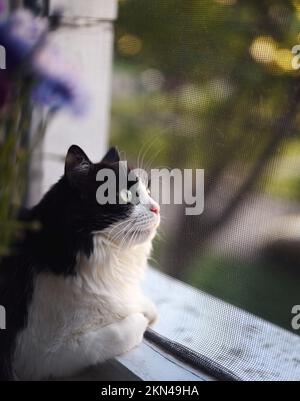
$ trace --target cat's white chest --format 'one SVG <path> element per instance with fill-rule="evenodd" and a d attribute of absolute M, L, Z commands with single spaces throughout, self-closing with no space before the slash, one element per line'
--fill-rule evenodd
<path fill-rule="evenodd" d="M 51 365 L 51 356 L 57 358 L 57 353 L 63 344 L 72 343 L 83 335 L 121 320 L 133 313 L 141 311 L 140 305 L 142 301 L 142 296 L 139 286 L 140 277 L 146 263 L 147 257 L 145 250 L 137 249 L 137 254 L 124 254 L 121 260 L 119 255 L 110 255 L 108 266 L 103 263 L 103 254 L 96 252 L 89 258 L 81 255 L 78 256 L 78 275 L 66 277 L 58 276 L 48 273 L 42 273 L 38 275 L 35 281 L 33 296 L 28 315 L 28 322 L 26 328 L 18 335 L 14 361 L 14 366 L 18 376 L 25 377 L 36 377 L 47 365 Z M 29 366 L 32 371 L 27 371 Z"/>

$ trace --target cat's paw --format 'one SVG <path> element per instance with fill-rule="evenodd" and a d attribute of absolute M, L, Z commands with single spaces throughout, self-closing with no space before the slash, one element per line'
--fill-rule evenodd
<path fill-rule="evenodd" d="M 156 307 L 152 300 L 149 300 L 151 299 L 145 297 L 142 301 L 142 312 L 147 319 L 148 319 L 149 323 L 150 326 L 154 325 L 158 320 L 158 312 Z"/>
<path fill-rule="evenodd" d="M 123 329 L 121 332 L 122 353 L 126 353 L 137 346 L 142 342 L 144 334 L 149 324 L 149 320 L 145 316 L 143 313 L 134 313 L 125 318 L 122 322 Z"/>

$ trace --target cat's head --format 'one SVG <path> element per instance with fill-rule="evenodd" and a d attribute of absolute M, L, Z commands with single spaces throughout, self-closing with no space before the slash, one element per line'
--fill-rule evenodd
<path fill-rule="evenodd" d="M 128 247 L 143 243 L 153 239 L 160 221 L 159 205 L 152 199 L 144 177 L 140 177 L 131 169 L 126 169 L 127 164 L 121 161 L 119 153 L 115 148 L 111 148 L 99 163 L 93 164 L 80 147 L 73 144 L 66 155 L 64 179 L 72 190 L 72 200 L 69 206 L 72 223 L 77 229 L 85 233 L 102 236 L 117 246 Z M 108 191 L 111 198 L 107 201 L 99 199 L 99 194 L 108 195 Z"/>

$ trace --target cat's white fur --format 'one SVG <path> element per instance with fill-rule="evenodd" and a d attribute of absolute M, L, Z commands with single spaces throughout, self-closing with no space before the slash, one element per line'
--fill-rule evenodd
<path fill-rule="evenodd" d="M 142 187 L 143 204 L 137 205 L 123 230 L 121 226 L 116 225 L 105 231 L 94 235 L 94 253 L 88 258 L 80 253 L 77 258 L 77 275 L 66 277 L 57 276 L 49 273 L 39 274 L 36 280 L 26 328 L 18 335 L 14 361 L 14 368 L 17 378 L 24 380 L 37 380 L 51 377 L 63 377 L 71 375 L 89 366 L 100 363 L 128 351 L 140 343 L 147 326 L 155 321 L 157 317 L 156 309 L 153 303 L 142 294 L 140 287 L 140 281 L 145 270 L 156 228 L 159 223 L 159 216 L 150 211 L 150 207 L 156 204 Z M 118 231 L 121 235 L 118 239 Z"/>

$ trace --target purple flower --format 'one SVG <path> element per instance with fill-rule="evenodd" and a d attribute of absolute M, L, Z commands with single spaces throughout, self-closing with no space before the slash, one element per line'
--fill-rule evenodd
<path fill-rule="evenodd" d="M 0 24 L 0 45 L 4 46 L 6 50 L 6 61 L 8 70 L 13 70 L 19 67 L 34 51 L 48 31 L 48 25 L 47 20 L 35 17 L 28 11 L 24 10 L 18 10 L 10 15 L 8 19 Z"/>
<path fill-rule="evenodd" d="M 6 9 L 6 5 L 5 5 L 3 0 L 0 0 L 0 14 L 4 12 Z"/>
<path fill-rule="evenodd" d="M 82 94 L 77 92 L 77 88 L 75 84 L 71 82 L 45 78 L 40 80 L 33 89 L 32 96 L 33 101 L 47 107 L 53 111 L 57 111 L 63 108 L 68 108 L 76 115 L 80 115 L 84 113 L 86 109 L 86 105 L 85 98 L 80 95 Z"/>
<path fill-rule="evenodd" d="M 65 62 L 59 50 L 48 43 L 36 53 L 32 62 L 34 71 L 39 78 L 39 81 L 33 91 L 33 100 L 54 110 L 57 110 L 63 108 L 68 108 L 76 115 L 80 115 L 86 112 L 88 100 L 88 97 L 79 78 L 79 73 L 76 74 L 75 67 L 72 65 Z"/>
<path fill-rule="evenodd" d="M 69 108 L 74 114 L 79 115 L 85 112 L 87 104 L 87 97 L 85 93 L 78 74 L 76 74 L 74 66 L 65 62 L 58 49 L 49 43 L 48 38 L 48 23 L 46 19 L 35 17 L 28 11 L 24 10 L 19 10 L 10 15 L 8 19 L 0 24 L 0 45 L 4 46 L 6 51 L 6 71 L 8 76 L 13 73 L 17 73 L 25 79 L 29 78 L 36 82 L 32 92 L 32 97 L 34 101 L 48 107 L 54 111 L 64 108 Z M 0 84 L 0 102 L 4 103 L 6 98 L 7 88 L 4 80 Z"/>

